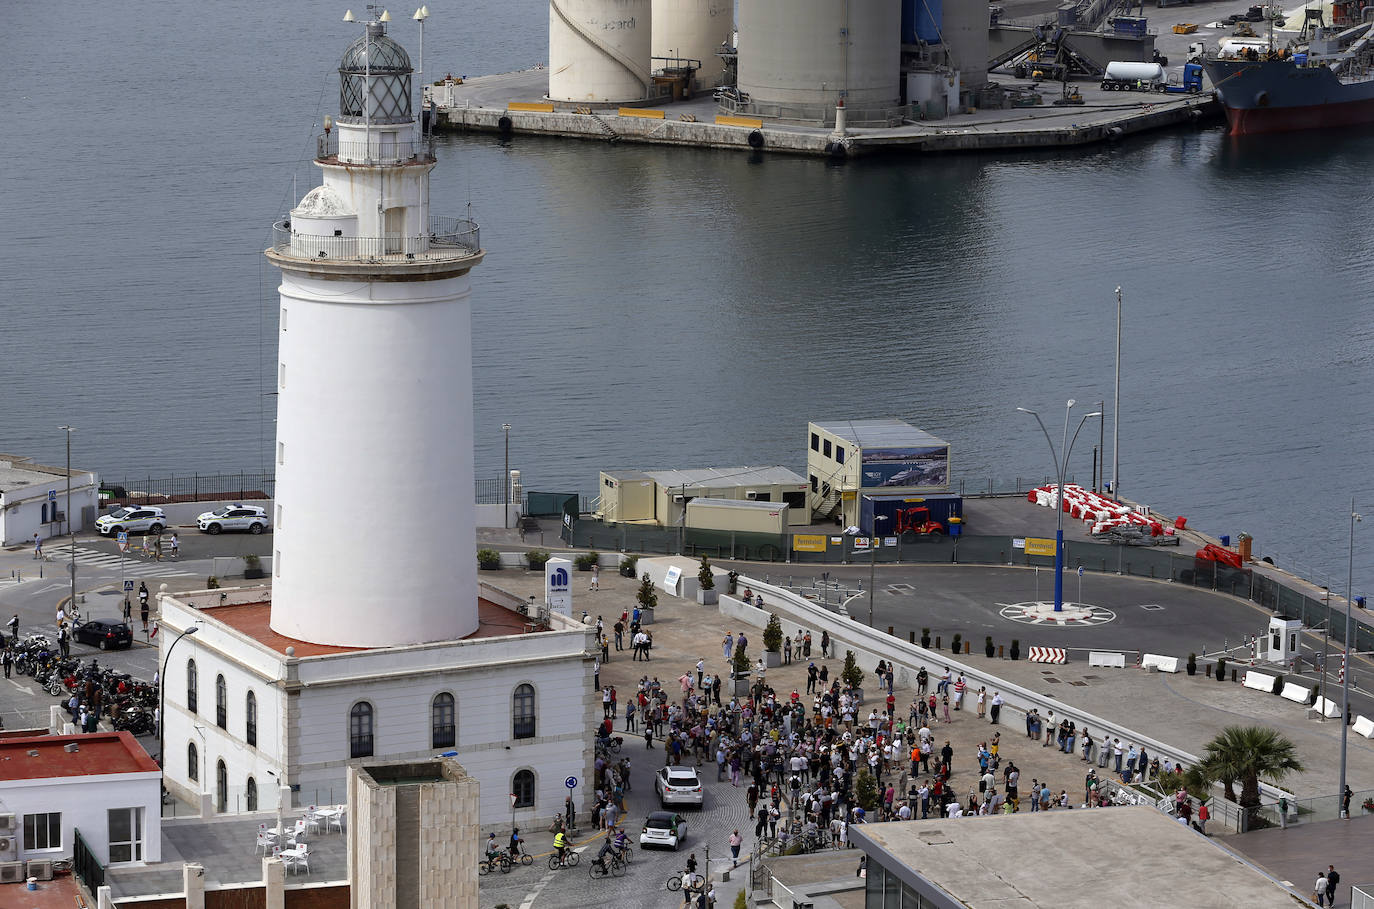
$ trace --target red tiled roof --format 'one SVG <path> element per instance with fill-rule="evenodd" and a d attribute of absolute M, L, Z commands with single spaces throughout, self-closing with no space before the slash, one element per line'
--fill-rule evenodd
<path fill-rule="evenodd" d="M 0 740 L 0 781 L 28 780 L 126 773 L 158 772 L 159 767 L 128 732 L 19 737 Z M 79 750 L 68 753 L 63 747 L 74 742 Z"/>
<path fill-rule="evenodd" d="M 287 647 L 293 647 L 296 657 L 316 656 L 365 651 L 376 648 L 351 647 L 321 644 L 293 639 L 277 633 L 270 626 L 271 602 L 261 602 L 205 607 L 202 612 L 279 653 L 284 655 Z M 525 631 L 525 617 L 498 604 L 478 598 L 479 628 L 464 640 L 520 634 Z"/>

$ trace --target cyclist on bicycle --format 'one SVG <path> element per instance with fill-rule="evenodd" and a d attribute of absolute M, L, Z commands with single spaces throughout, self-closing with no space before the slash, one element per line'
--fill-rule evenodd
<path fill-rule="evenodd" d="M 512 860 L 517 860 L 521 853 L 521 844 L 522 840 L 520 836 L 518 828 L 513 828 L 509 843 L 509 850 Z"/>
<path fill-rule="evenodd" d="M 617 828 L 613 840 L 612 846 L 623 858 L 629 847 L 630 841 L 623 828 Z"/>
<path fill-rule="evenodd" d="M 560 829 L 554 839 L 554 847 L 558 855 L 558 861 L 561 866 L 563 864 L 568 846 L 564 832 Z"/>
<path fill-rule="evenodd" d="M 612 838 L 608 836 L 598 852 L 598 853 L 592 864 L 604 871 L 607 870 L 607 865 L 605 860 L 607 855 L 617 848 Z"/>
<path fill-rule="evenodd" d="M 500 850 L 493 831 L 486 842 L 485 851 L 486 860 L 490 862 L 498 858 L 500 854 Z"/>

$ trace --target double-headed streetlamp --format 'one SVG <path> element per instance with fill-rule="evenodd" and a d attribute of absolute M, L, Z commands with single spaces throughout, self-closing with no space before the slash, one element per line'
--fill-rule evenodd
<path fill-rule="evenodd" d="M 873 519 L 873 536 L 870 548 L 871 552 L 870 575 L 869 606 L 868 624 L 873 628 L 874 616 L 874 595 L 876 564 L 876 550 L 881 543 L 882 537 L 879 531 L 878 522 L 888 520 L 887 516 L 875 515 Z"/>
<path fill-rule="evenodd" d="M 1095 412 L 1083 415 L 1070 440 L 1068 432 L 1071 409 L 1076 403 L 1074 399 L 1069 399 L 1066 404 L 1066 411 L 1063 443 L 1061 448 L 1062 456 L 1057 452 L 1042 420 L 1037 412 L 1018 406 L 1017 411 L 1033 415 L 1040 427 L 1050 448 L 1057 478 L 1057 488 L 1056 499 L 1057 522 L 1055 558 L 1055 593 L 1054 612 L 1062 611 L 1063 605 L 1062 576 L 1064 556 L 1063 521 L 1063 509 L 1065 478 L 1070 454 L 1079 432 L 1088 419 L 1102 416 L 1102 412 Z"/>
<path fill-rule="evenodd" d="M 1117 307 L 1116 314 L 1116 340 L 1115 383 L 1113 417 L 1113 469 L 1111 487 L 1113 501 L 1120 502 L 1119 487 L 1119 423 L 1122 323 L 1122 288 L 1118 285 L 1115 290 Z"/>
<path fill-rule="evenodd" d="M 1342 723 L 1338 797 L 1338 804 L 1343 804 L 1346 785 L 1349 700 L 1349 678 L 1352 670 L 1351 659 L 1355 650 L 1351 647 L 1351 606 L 1353 590 L 1353 556 L 1355 523 L 1362 520 L 1362 516 L 1354 511 L 1354 498 L 1352 498 L 1350 520 L 1349 553 L 1344 641 L 1345 647 L 1344 666 L 1342 676 Z"/>
<path fill-rule="evenodd" d="M 159 694 L 160 702 L 158 720 L 159 749 L 158 756 L 158 762 L 165 776 L 165 709 L 166 687 L 167 682 L 166 673 L 172 651 L 182 638 L 196 633 L 200 630 L 199 626 L 192 625 L 181 632 L 175 640 L 169 645 L 167 653 L 163 660 L 161 672 L 159 676 Z"/>

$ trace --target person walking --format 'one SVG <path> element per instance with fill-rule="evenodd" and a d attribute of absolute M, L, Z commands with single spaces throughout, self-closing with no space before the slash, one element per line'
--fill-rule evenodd
<path fill-rule="evenodd" d="M 0 658 L 0 663 L 3 667 L 4 678 L 9 679 L 11 675 L 13 663 L 13 652 L 7 645 L 3 650 L 3 654 Z"/>
<path fill-rule="evenodd" d="M 1326 905 L 1325 901 L 1329 885 L 1329 881 L 1324 872 L 1319 872 L 1318 876 L 1314 884 L 1313 899 L 1318 907 Z"/>
<path fill-rule="evenodd" d="M 38 531 L 35 531 L 34 536 L 34 559 L 39 560 L 43 560 L 44 558 L 42 547 L 42 539 Z"/>
<path fill-rule="evenodd" d="M 140 614 L 143 632 L 147 633 L 149 629 L 149 606 L 146 596 L 140 593 Z"/>
<path fill-rule="evenodd" d="M 123 599 L 122 612 L 123 621 L 127 624 L 131 622 L 132 611 L 131 601 L 128 595 L 126 594 Z"/>
<path fill-rule="evenodd" d="M 730 661 L 734 642 L 731 634 L 727 633 L 722 643 L 722 647 L 724 659 L 727 663 Z"/>
<path fill-rule="evenodd" d="M 999 723 L 1000 712 L 1003 703 L 1003 699 L 999 692 L 995 691 L 991 701 L 990 714 L 990 718 L 991 724 L 996 725 Z"/>
<path fill-rule="evenodd" d="M 738 867 L 738 860 L 742 842 L 742 837 L 736 828 L 729 838 L 729 842 L 732 858 L 732 869 Z"/>
<path fill-rule="evenodd" d="M 1326 890 L 1327 906 L 1334 906 L 1335 902 L 1337 889 L 1340 879 L 1339 873 L 1335 870 L 1333 865 L 1329 865 L 1325 875 L 1327 882 Z"/>
<path fill-rule="evenodd" d="M 174 531 L 170 536 L 169 544 L 170 556 L 173 561 L 179 560 L 179 542 L 177 534 Z"/>
<path fill-rule="evenodd" d="M 823 658 L 829 658 L 830 654 L 830 637 L 827 630 L 823 630 L 821 642 L 821 652 Z"/>
<path fill-rule="evenodd" d="M 70 655 L 70 634 L 66 626 L 62 625 L 59 629 L 58 636 L 59 651 L 62 659 L 68 659 Z"/>

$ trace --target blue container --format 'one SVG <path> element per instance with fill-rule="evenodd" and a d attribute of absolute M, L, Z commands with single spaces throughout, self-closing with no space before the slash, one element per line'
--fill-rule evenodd
<path fill-rule="evenodd" d="M 941 44 L 940 32 L 943 26 L 942 17 L 942 0 L 902 0 L 901 41 L 905 44 L 914 44 L 920 41 L 930 44 Z"/>
<path fill-rule="evenodd" d="M 1223 547 L 1230 547 L 1230 535 L 1222 535 L 1220 538 L 1220 545 Z"/>

